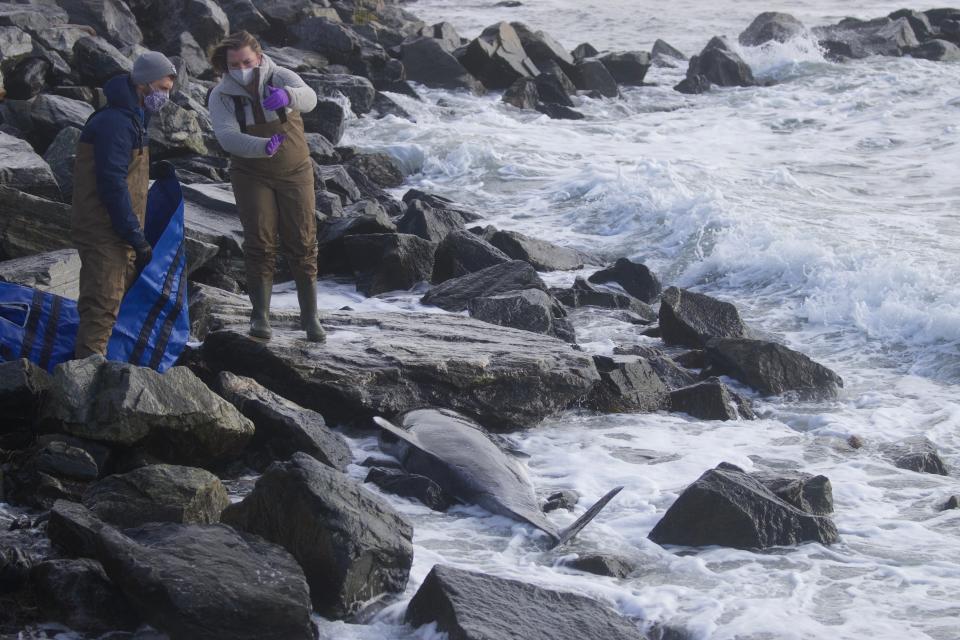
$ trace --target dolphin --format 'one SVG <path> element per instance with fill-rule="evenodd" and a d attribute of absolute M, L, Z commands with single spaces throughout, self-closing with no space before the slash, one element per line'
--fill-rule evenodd
<path fill-rule="evenodd" d="M 481 427 L 467 418 L 452 411 L 440 409 L 419 409 L 404 414 L 401 419 L 401 428 L 380 417 L 373 418 L 379 427 L 398 439 L 397 456 L 406 471 L 428 477 L 451 495 L 464 503 L 476 504 L 493 513 L 529 524 L 547 534 L 552 542 L 550 549 L 565 544 L 585 527 L 623 487 L 613 488 L 568 528 L 561 530 L 548 520 L 539 505 L 532 485 L 522 465 L 505 453 Z"/>

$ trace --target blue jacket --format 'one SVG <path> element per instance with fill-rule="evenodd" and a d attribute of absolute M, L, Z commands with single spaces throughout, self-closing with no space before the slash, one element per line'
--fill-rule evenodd
<path fill-rule="evenodd" d="M 139 98 L 128 74 L 124 74 L 110 79 L 103 88 L 109 105 L 90 116 L 81 133 L 80 142 L 92 144 L 94 149 L 95 173 L 97 192 L 110 217 L 112 227 L 118 236 L 135 248 L 147 245 L 143 230 L 134 213 L 127 182 L 131 154 L 138 152 L 146 144 L 149 115 L 139 106 Z"/>

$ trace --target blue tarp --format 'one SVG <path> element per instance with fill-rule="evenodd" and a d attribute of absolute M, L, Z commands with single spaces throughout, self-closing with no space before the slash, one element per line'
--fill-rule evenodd
<path fill-rule="evenodd" d="M 145 229 L 146 238 L 153 247 L 153 258 L 124 296 L 113 333 L 108 344 L 107 358 L 150 367 L 161 372 L 172 366 L 182 352 L 189 335 L 187 296 L 186 261 L 184 246 L 184 209 L 182 191 L 175 177 L 156 180 L 149 191 Z M 16 284 L 0 283 L 0 361 L 26 358 L 51 371 L 58 364 L 72 358 L 78 323 L 76 301 Z"/>

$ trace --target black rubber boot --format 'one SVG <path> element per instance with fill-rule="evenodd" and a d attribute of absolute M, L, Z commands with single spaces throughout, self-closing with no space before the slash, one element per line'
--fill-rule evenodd
<path fill-rule="evenodd" d="M 272 290 L 272 279 L 260 279 L 248 278 L 247 286 L 249 295 L 253 308 L 251 315 L 250 335 L 259 338 L 269 340 L 272 335 L 269 319 L 269 313 Z"/>
<path fill-rule="evenodd" d="M 305 330 L 309 341 L 314 342 L 325 342 L 326 334 L 319 321 L 317 306 L 317 300 L 316 279 L 311 278 L 296 280 L 297 293 L 300 309 L 301 328 Z"/>

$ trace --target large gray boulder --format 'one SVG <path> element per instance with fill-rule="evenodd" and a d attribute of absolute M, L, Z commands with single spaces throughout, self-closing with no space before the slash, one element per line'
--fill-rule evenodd
<path fill-rule="evenodd" d="M 435 253 L 434 268 L 431 281 L 436 284 L 503 263 L 510 262 L 510 257 L 479 236 L 466 229 L 450 231 L 439 244 Z"/>
<path fill-rule="evenodd" d="M 695 418 L 703 420 L 722 420 L 753 419 L 755 416 L 749 402 L 715 377 L 670 392 L 670 407 L 672 411 L 685 413 Z"/>
<path fill-rule="evenodd" d="M 591 359 L 553 338 L 446 314 L 371 314 L 332 312 L 321 320 L 329 335 L 325 344 L 305 343 L 296 324 L 297 314 L 273 315 L 274 338 L 265 345 L 246 336 L 249 308 L 237 297 L 236 303 L 204 321 L 209 328 L 228 327 L 232 329 L 207 334 L 202 349 L 203 359 L 215 371 L 226 370 L 256 379 L 260 384 L 303 406 L 321 412 L 329 424 L 375 415 L 393 416 L 422 406 L 438 406 L 468 414 L 490 429 L 504 431 L 533 426 L 549 415 L 568 407 L 585 394 L 599 378 Z"/>
<path fill-rule="evenodd" d="M 418 283 L 429 281 L 433 272 L 436 244 L 416 235 L 389 233 L 381 234 L 349 235 L 343 239 L 344 249 L 351 269 L 357 280 L 357 290 L 369 296 L 396 290 L 408 290 Z"/>
<path fill-rule="evenodd" d="M 662 286 L 658 277 L 644 264 L 634 262 L 626 258 L 619 258 L 614 264 L 594 273 L 588 278 L 589 282 L 599 284 L 614 282 L 620 285 L 627 293 L 648 304 L 652 303 L 658 298 L 662 291 Z"/>
<path fill-rule="evenodd" d="M 844 382 L 839 375 L 803 354 L 776 343 L 745 338 L 715 338 L 707 341 L 706 352 L 710 374 L 728 375 L 748 385 L 765 395 L 777 395 L 792 392 L 803 398 L 818 398 L 831 399 L 836 397 Z"/>
<path fill-rule="evenodd" d="M 539 70 L 527 54 L 515 29 L 508 22 L 500 22 L 487 28 L 469 44 L 459 61 L 472 75 L 480 80 L 487 89 L 505 89 L 515 82 L 518 78 L 525 77 L 533 78 L 539 74 Z"/>
<path fill-rule="evenodd" d="M 48 373 L 27 359 L 17 359 L 0 363 L 0 412 L 3 416 L 0 426 L 0 435 L 6 435 L 16 431 L 31 430 L 52 380 Z"/>
<path fill-rule="evenodd" d="M 44 198 L 57 200 L 61 197 L 59 185 L 49 165 L 33 149 L 27 142 L 0 131 L 0 155 L 3 159 L 3 164 L 0 170 L 0 229 L 8 222 L 4 215 L 4 209 L 13 201 L 17 199 L 16 195 L 10 194 L 2 188 L 6 187 Z"/>
<path fill-rule="evenodd" d="M 800 472 L 779 472 L 775 473 L 763 472 L 752 472 L 751 476 L 784 501 L 803 511 L 816 515 L 828 515 L 834 512 L 832 485 L 829 479 L 822 475 L 816 475 Z"/>
<path fill-rule="evenodd" d="M 96 557 L 97 541 L 101 530 L 107 525 L 80 503 L 68 500 L 57 500 L 50 509 L 47 527 L 47 534 L 54 548 L 68 557 L 81 557 L 92 558 Z"/>
<path fill-rule="evenodd" d="M 397 227 L 400 233 L 414 234 L 434 243 L 439 243 L 450 233 L 464 228 L 466 222 L 457 210 L 436 209 L 425 202 L 418 200 L 413 200 L 407 206 L 406 212 L 397 222 Z"/>
<path fill-rule="evenodd" d="M 462 311 L 467 309 L 471 300 L 476 298 L 532 288 L 546 291 L 546 286 L 531 265 L 525 261 L 512 260 L 455 278 L 447 280 L 431 289 L 422 299 L 423 304 L 433 305 L 452 312 Z"/>
<path fill-rule="evenodd" d="M 9 259 L 31 256 L 41 253 L 72 248 L 70 233 L 70 206 L 44 197 L 35 196 L 20 190 L 22 186 L 7 187 L 0 184 L 0 258 Z M 41 191 L 52 195 L 51 186 L 48 182 Z M 6 174 L 16 180 L 17 166 L 13 168 L 13 175 Z M 49 167 L 44 163 L 45 172 L 49 172 Z M 0 170 L 0 181 L 5 173 Z M 0 133 L 0 146 L 4 134 Z M 39 156 L 35 156 L 38 161 L 43 162 Z"/>
<path fill-rule="evenodd" d="M 116 47 L 124 47 L 142 43 L 143 36 L 137 24 L 136 19 L 126 4 L 121 0 L 58 0 L 58 4 L 67 11 L 71 24 L 90 25 L 103 37 Z"/>
<path fill-rule="evenodd" d="M 565 305 L 572 308 L 591 307 L 625 310 L 635 314 L 644 322 L 651 323 L 656 319 L 656 314 L 650 306 L 633 296 L 609 289 L 594 287 L 586 280 L 580 276 L 577 276 L 572 287 L 564 289 L 556 288 L 550 290 L 557 299 Z"/>
<path fill-rule="evenodd" d="M 582 252 L 566 247 L 561 246 L 516 232 L 488 228 L 484 234 L 485 239 L 514 260 L 522 260 L 528 262 L 539 271 L 562 271 L 578 269 L 590 262 L 591 258 Z"/>
<path fill-rule="evenodd" d="M 82 129 L 88 118 L 94 113 L 94 108 L 85 102 L 53 94 L 41 94 L 35 98 L 32 104 L 30 115 L 33 126 L 31 133 L 31 137 L 44 148 L 48 147 L 65 126 Z"/>
<path fill-rule="evenodd" d="M 544 640 L 644 640 L 637 624 L 629 621 L 599 602 L 574 593 L 549 590 L 526 583 L 443 565 L 435 565 L 409 604 L 405 618 L 413 627 L 435 622 L 438 630 L 457 640 L 496 640 L 503 639 Z"/>
<path fill-rule="evenodd" d="M 220 373 L 217 383 L 217 391 L 255 424 L 256 432 L 248 448 L 254 453 L 256 466 L 262 467 L 275 460 L 285 460 L 295 453 L 302 452 L 339 471 L 344 471 L 353 458 L 349 446 L 343 438 L 328 427 L 319 413 L 302 407 L 267 389 L 251 378 L 240 376 L 225 371 Z"/>
<path fill-rule="evenodd" d="M 287 549 L 304 569 L 315 609 L 325 617 L 340 618 L 355 612 L 366 602 L 386 594 L 402 592 L 406 585 L 413 555 L 412 526 L 387 503 L 344 475 L 301 453 L 295 453 L 288 462 L 280 462 L 273 464 L 258 481 L 252 493 L 241 502 L 231 506 L 223 513 L 223 521 L 241 530 L 256 534 Z"/>
<path fill-rule="evenodd" d="M 478 95 L 485 93 L 486 89 L 480 81 L 473 77 L 454 55 L 445 49 L 443 43 L 431 37 L 422 37 L 402 44 L 401 49 L 401 56 L 408 80 L 430 87 L 454 90 L 462 89 Z"/>
<path fill-rule="evenodd" d="M 814 28 L 813 33 L 817 38 L 821 47 L 825 49 L 828 57 L 837 60 L 866 58 L 872 55 L 893 56 L 902 56 L 920 44 L 909 21 L 905 18 L 892 19 L 885 17 L 867 21 L 847 17 L 836 25 Z"/>
<path fill-rule="evenodd" d="M 633 51 L 615 52 L 601 56 L 600 60 L 618 84 L 630 86 L 643 86 L 646 75 L 651 65 L 651 56 L 649 52 Z"/>
<path fill-rule="evenodd" d="M 102 86 L 115 75 L 132 72 L 132 62 L 118 49 L 102 38 L 89 36 L 78 39 L 74 46 L 74 69 L 83 81 L 94 86 Z"/>
<path fill-rule="evenodd" d="M 806 27 L 792 15 L 778 12 L 765 12 L 758 15 L 744 31 L 739 35 L 738 39 L 741 45 L 753 47 L 772 41 L 783 43 L 802 35 L 806 32 Z"/>
<path fill-rule="evenodd" d="M 346 121 L 346 110 L 340 102 L 328 99 L 320 99 L 315 109 L 308 113 L 303 114 L 305 131 L 309 133 L 317 133 L 321 134 L 334 145 L 339 143 L 345 131 Z"/>
<path fill-rule="evenodd" d="M 65 202 L 72 202 L 73 180 L 73 173 L 77 147 L 81 133 L 81 129 L 71 126 L 60 129 L 47 149 L 44 154 L 44 159 L 51 168 L 61 191 L 61 199 Z"/>
<path fill-rule="evenodd" d="M 309 73 L 302 76 L 305 81 L 319 96 L 334 97 L 342 96 L 348 99 L 352 110 L 358 116 L 369 113 L 372 109 L 376 95 L 376 90 L 371 82 L 366 78 L 359 76 L 344 74 L 317 74 Z"/>
<path fill-rule="evenodd" d="M 76 300 L 79 294 L 79 284 L 80 260 L 77 251 L 73 249 L 63 249 L 58 251 L 49 252 L 0 262 L 0 281 L 20 284 Z"/>
<path fill-rule="evenodd" d="M 552 336 L 570 343 L 575 342 L 574 330 L 566 316 L 566 312 L 562 306 L 547 293 L 538 289 L 526 289 L 507 293 L 477 298 L 470 301 L 469 308 L 471 317 L 487 322 Z"/>
<path fill-rule="evenodd" d="M 694 347 L 702 347 L 711 338 L 739 338 L 747 335 L 747 329 L 737 309 L 733 304 L 715 299 L 706 295 L 675 287 L 670 287 L 662 292 L 659 320 L 662 338 L 666 344 Z"/>
<path fill-rule="evenodd" d="M 662 545 L 705 546 L 714 545 L 744 549 L 762 549 L 812 542 L 828 545 L 838 541 L 839 537 L 835 524 L 827 517 L 808 513 L 782 500 L 759 481 L 735 466 L 724 463 L 714 469 L 709 470 L 685 489 L 649 534 L 650 539 Z"/>
<path fill-rule="evenodd" d="M 699 54 L 690 58 L 685 80 L 674 88 L 682 93 L 701 93 L 709 88 L 711 84 L 723 87 L 748 87 L 757 85 L 751 68 L 730 46 L 724 38 L 714 36 Z"/>
<path fill-rule="evenodd" d="M 148 130 L 150 141 L 150 147 L 151 157 L 157 159 L 188 154 L 207 155 L 208 151 L 204 139 L 204 132 L 197 112 L 183 108 L 176 103 L 170 102 L 158 113 L 151 118 Z"/>
<path fill-rule="evenodd" d="M 121 533 L 107 526 L 101 530 L 97 542 L 97 556 L 111 581 L 118 586 L 139 617 L 174 639 L 203 638 L 211 640 L 259 640 L 270 637 L 298 640 L 313 640 L 315 636 L 310 617 L 311 610 L 309 590 L 303 571 L 287 551 L 258 537 L 238 532 L 224 525 L 188 525 L 165 523 L 148 525 Z"/>
<path fill-rule="evenodd" d="M 578 89 L 590 92 L 595 95 L 610 98 L 616 98 L 621 95 L 616 80 L 601 60 L 596 57 L 582 59 L 578 61 L 575 68 L 571 74 L 571 78 Z"/>
<path fill-rule="evenodd" d="M 947 469 L 934 443 L 924 436 L 912 436 L 882 445 L 881 450 L 884 456 L 899 468 L 924 473 L 929 473 L 939 475 L 948 475 Z"/>
<path fill-rule="evenodd" d="M 607 413 L 650 412 L 668 408 L 670 404 L 669 390 L 646 359 L 632 356 L 593 356 L 594 361 L 600 376 L 600 381 L 591 391 L 583 404 L 588 408 Z"/>
<path fill-rule="evenodd" d="M 932 39 L 914 48 L 909 50 L 909 55 L 915 58 L 937 61 L 953 61 L 960 60 L 960 47 L 953 43 L 942 39 Z"/>
<path fill-rule="evenodd" d="M 162 375 L 150 369 L 119 362 L 109 362 L 98 355 L 62 364 L 56 369 L 50 391 L 41 413 L 40 423 L 47 429 L 107 443 L 134 447 L 145 450 L 165 461 L 200 466 L 215 465 L 241 452 L 254 433 L 254 425 L 231 405 L 211 391 L 186 367 L 174 367 Z"/>
<path fill-rule="evenodd" d="M 219 478 L 205 470 L 175 465 L 156 464 L 141 467 L 127 473 L 108 476 L 88 488 L 83 497 L 83 504 L 98 518 L 121 528 L 134 527 L 151 522 L 167 522 L 207 524 L 219 522 L 220 514 L 229 503 L 227 492 Z"/>
<path fill-rule="evenodd" d="M 31 578 L 38 605 L 45 619 L 56 621 L 76 631 L 102 633 L 136 629 L 140 620 L 122 593 L 109 579 L 100 563 L 91 559 L 56 559 L 42 562 L 32 569 Z"/>

